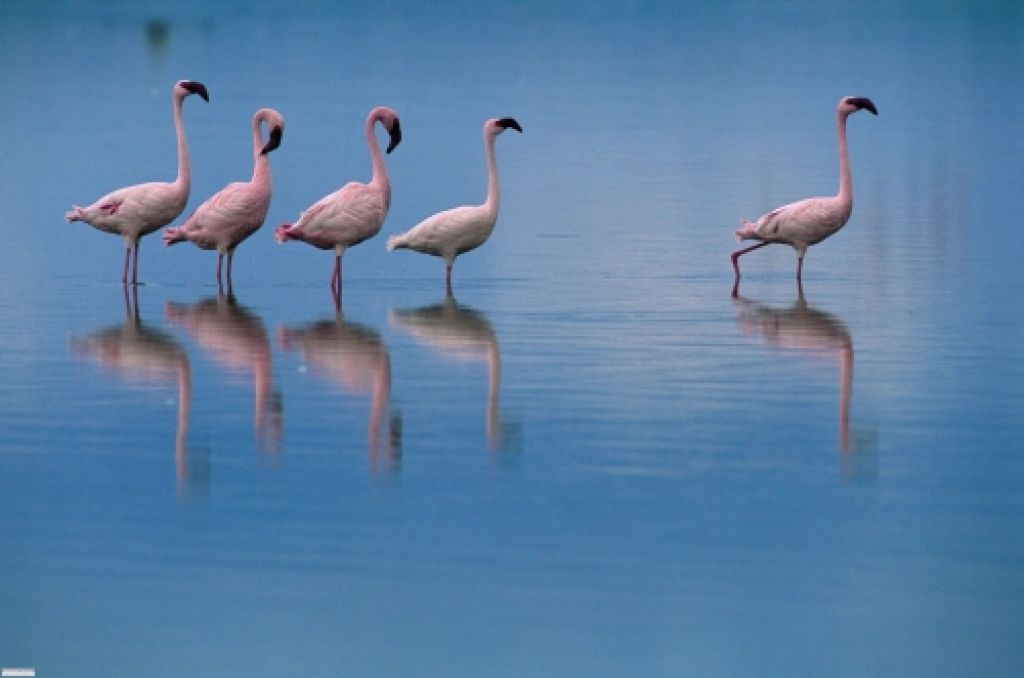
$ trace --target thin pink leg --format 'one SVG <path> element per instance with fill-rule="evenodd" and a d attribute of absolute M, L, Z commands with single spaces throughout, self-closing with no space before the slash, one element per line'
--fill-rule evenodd
<path fill-rule="evenodd" d="M 452 292 L 451 276 L 452 270 L 452 265 L 447 263 L 446 268 L 446 292 L 450 295 Z"/>
<path fill-rule="evenodd" d="M 232 268 L 233 258 L 233 251 L 229 251 L 227 255 L 227 268 L 226 272 L 228 293 L 231 294 L 233 291 Z"/>
<path fill-rule="evenodd" d="M 133 250 L 133 266 L 132 281 L 133 285 L 138 285 L 138 260 L 140 244 L 140 240 L 137 240 L 134 245 Z"/>
<path fill-rule="evenodd" d="M 742 255 L 770 244 L 767 240 L 741 250 L 736 251 L 731 254 L 731 259 L 735 274 L 734 285 L 732 292 L 732 296 L 734 297 L 738 296 L 739 284 L 741 276 L 738 264 L 738 259 Z"/>
<path fill-rule="evenodd" d="M 218 288 L 219 290 L 222 286 L 221 272 L 222 264 L 223 254 L 218 252 L 217 268 L 216 275 Z"/>
<path fill-rule="evenodd" d="M 337 254 L 331 280 L 331 284 L 332 288 L 336 289 L 340 289 L 341 263 L 341 257 Z"/>
<path fill-rule="evenodd" d="M 128 276 L 128 271 L 131 252 L 131 245 L 126 245 L 125 258 L 122 279 L 122 284 L 127 284 Z"/>

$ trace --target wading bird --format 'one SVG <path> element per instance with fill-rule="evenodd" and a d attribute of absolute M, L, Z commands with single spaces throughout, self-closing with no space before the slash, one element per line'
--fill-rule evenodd
<path fill-rule="evenodd" d="M 484 124 L 483 131 L 488 169 L 488 187 L 486 201 L 481 205 L 456 207 L 433 215 L 403 234 L 390 237 L 387 243 L 388 251 L 405 248 L 443 258 L 446 262 L 446 290 L 451 293 L 451 272 L 455 258 L 482 245 L 494 229 L 499 209 L 499 182 L 494 149 L 495 137 L 510 128 L 522 133 L 522 128 L 514 118 L 488 119 Z"/>
<path fill-rule="evenodd" d="M 261 227 L 264 221 L 271 201 L 272 189 L 270 163 L 268 154 L 280 145 L 284 128 L 284 119 L 276 110 L 264 108 L 257 111 L 252 122 L 254 165 L 252 179 L 248 182 L 231 183 L 201 205 L 182 226 L 167 229 L 163 236 L 165 244 L 169 246 L 186 240 L 205 250 L 216 249 L 218 253 L 217 274 L 218 287 L 221 287 L 221 266 L 225 253 L 228 259 L 226 276 L 229 292 L 232 286 L 232 259 L 236 247 Z M 264 122 L 268 129 L 268 141 L 264 144 L 261 126 Z"/>
<path fill-rule="evenodd" d="M 375 125 L 379 121 L 391 137 L 386 153 L 390 154 L 401 141 L 399 118 L 394 110 L 383 106 L 372 109 L 364 125 L 372 162 L 372 178 L 370 183 L 349 182 L 337 191 L 323 198 L 303 212 L 295 224 L 283 224 L 276 229 L 275 238 L 280 244 L 290 240 L 300 240 L 323 250 L 334 249 L 335 262 L 331 285 L 334 295 L 341 294 L 341 260 L 345 250 L 375 236 L 381 229 L 390 205 L 391 187 L 385 163 L 375 133 Z"/>
<path fill-rule="evenodd" d="M 841 229 L 847 223 L 852 211 L 853 187 L 849 160 L 846 127 L 849 115 L 864 108 L 877 116 L 877 109 L 871 100 L 863 97 L 844 97 L 838 104 L 838 129 L 840 172 L 840 186 L 837 196 L 810 198 L 779 207 L 760 217 L 756 223 L 743 220 L 741 229 L 735 232 L 739 240 L 760 240 L 758 244 L 733 252 L 731 257 L 735 273 L 733 295 L 738 294 L 740 275 L 738 259 L 744 254 L 772 243 L 790 244 L 796 251 L 798 256 L 797 277 L 798 287 L 802 292 L 802 264 L 807 248 L 820 242 Z"/>
<path fill-rule="evenodd" d="M 173 117 L 177 139 L 178 161 L 178 173 L 175 182 L 150 182 L 121 188 L 104 196 L 91 205 L 83 208 L 76 205 L 64 215 L 68 222 L 83 221 L 102 231 L 123 236 L 126 246 L 122 283 L 127 283 L 129 265 L 132 269 L 131 282 L 138 283 L 138 253 L 141 238 L 171 223 L 185 208 L 190 192 L 190 162 L 182 111 L 183 99 L 195 93 L 209 102 L 207 88 L 197 81 L 182 80 L 176 83 L 172 91 Z"/>

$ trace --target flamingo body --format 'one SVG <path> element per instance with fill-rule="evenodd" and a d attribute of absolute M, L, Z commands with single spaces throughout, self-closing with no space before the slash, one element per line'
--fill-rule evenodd
<path fill-rule="evenodd" d="M 176 83 L 172 91 L 173 114 L 178 146 L 178 176 L 174 182 L 148 182 L 118 189 L 105 195 L 87 207 L 75 206 L 64 215 L 67 222 L 82 221 L 101 231 L 122 236 L 126 244 L 126 258 L 122 282 L 127 282 L 129 256 L 134 250 L 135 260 L 132 276 L 133 283 L 137 283 L 137 261 L 139 241 L 143 237 L 170 223 L 179 216 L 186 206 L 190 190 L 190 164 L 182 112 L 183 99 L 195 93 L 209 102 L 208 92 L 204 84 L 194 81 L 183 80 Z"/>
<path fill-rule="evenodd" d="M 258 110 L 253 119 L 254 167 L 252 179 L 248 182 L 237 182 L 231 183 L 206 201 L 179 227 L 167 229 L 164 234 L 164 243 L 169 246 L 187 240 L 202 249 L 218 251 L 217 285 L 221 285 L 220 264 L 224 254 L 228 256 L 228 285 L 231 286 L 231 263 L 235 248 L 262 226 L 268 211 L 272 195 L 270 167 L 268 154 L 279 146 L 283 135 L 284 119 L 276 110 L 266 108 Z M 261 127 L 264 122 L 269 129 L 269 140 L 263 144 Z"/>
<path fill-rule="evenodd" d="M 846 130 L 847 118 L 856 111 L 865 109 L 877 116 L 877 109 L 871 100 L 863 97 L 843 97 L 837 108 L 840 170 L 840 185 L 838 194 L 834 196 L 809 198 L 779 207 L 763 215 L 755 222 L 744 220 L 736 235 L 739 240 L 758 240 L 758 244 L 732 253 L 732 261 L 736 277 L 733 291 L 734 297 L 738 292 L 740 274 L 738 264 L 739 257 L 746 253 L 772 243 L 788 244 L 796 250 L 798 257 L 797 277 L 798 286 L 802 286 L 802 263 L 807 249 L 839 231 L 848 221 L 852 213 L 853 193 L 852 177 L 849 160 Z"/>
<path fill-rule="evenodd" d="M 283 224 L 275 230 L 275 238 L 281 243 L 291 240 L 300 240 L 320 249 L 335 249 L 338 256 L 342 255 L 345 249 L 357 245 L 374 236 L 380 231 L 389 209 L 391 194 L 390 180 L 374 131 L 375 123 L 380 122 L 391 137 L 386 153 L 390 153 L 401 142 L 401 132 L 398 114 L 392 109 L 381 106 L 370 111 L 365 124 L 365 130 L 373 167 L 373 175 L 370 183 L 350 182 L 338 190 L 324 197 L 302 213 L 296 224 Z"/>
<path fill-rule="evenodd" d="M 521 126 L 514 118 L 488 119 L 484 124 L 483 131 L 488 169 L 488 189 L 486 201 L 480 205 L 458 207 L 437 213 L 418 224 L 403 234 L 390 237 L 387 244 L 388 250 L 407 249 L 443 258 L 446 262 L 446 287 L 451 291 L 451 269 L 457 256 L 474 249 L 486 242 L 495 227 L 499 208 L 500 192 L 494 147 L 494 139 L 508 128 L 522 132 Z"/>

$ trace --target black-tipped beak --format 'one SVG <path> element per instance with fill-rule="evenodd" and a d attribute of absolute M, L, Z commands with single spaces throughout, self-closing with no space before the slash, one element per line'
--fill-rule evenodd
<path fill-rule="evenodd" d="M 261 154 L 266 154 L 278 148 L 282 140 L 283 134 L 282 128 L 279 126 L 274 126 L 270 131 L 268 143 L 261 149 Z"/>
<path fill-rule="evenodd" d="M 390 141 L 386 149 L 386 153 L 389 154 L 398 146 L 401 141 L 402 137 L 399 120 L 396 118 L 390 130 L 389 129 Z"/>
<path fill-rule="evenodd" d="M 873 102 L 869 99 L 865 97 L 857 97 L 849 99 L 851 103 L 861 109 L 869 110 L 873 114 L 877 116 L 878 112 Z"/>
<path fill-rule="evenodd" d="M 498 125 L 504 129 L 510 128 L 522 133 L 523 131 L 519 123 L 513 118 L 502 118 L 497 121 Z"/>
<path fill-rule="evenodd" d="M 186 81 L 182 83 L 182 87 L 193 94 L 197 94 L 206 101 L 209 102 L 209 96 L 208 91 L 204 84 L 196 81 Z"/>

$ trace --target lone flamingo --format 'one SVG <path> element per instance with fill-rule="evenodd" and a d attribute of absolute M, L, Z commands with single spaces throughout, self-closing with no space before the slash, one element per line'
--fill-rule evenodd
<path fill-rule="evenodd" d="M 738 294 L 740 275 L 738 259 L 744 254 L 772 243 L 783 243 L 791 245 L 798 254 L 797 280 L 798 286 L 802 292 L 802 265 L 804 256 L 808 247 L 818 243 L 841 229 L 847 223 L 852 211 L 853 186 L 849 160 L 846 129 L 848 115 L 864 108 L 877 116 L 877 109 L 870 99 L 862 97 L 844 97 L 838 104 L 838 127 L 840 174 L 840 186 L 837 196 L 810 198 L 779 207 L 760 217 L 755 224 L 743 219 L 741 229 L 735 232 L 739 240 L 760 240 L 758 244 L 732 253 L 731 258 L 735 273 L 733 296 Z"/>
<path fill-rule="evenodd" d="M 373 173 L 371 183 L 349 182 L 337 191 L 323 198 L 303 212 L 295 225 L 283 224 L 276 229 L 275 238 L 280 244 L 290 240 L 303 241 L 320 249 L 335 249 L 335 264 L 331 283 L 332 291 L 338 296 L 341 286 L 341 259 L 346 249 L 375 236 L 381 229 L 390 205 L 391 187 L 385 163 L 374 130 L 376 122 L 380 122 L 391 137 L 386 153 L 390 154 L 401 141 L 401 132 L 397 112 L 381 105 L 370 111 L 365 124 L 365 131 L 372 161 Z"/>
<path fill-rule="evenodd" d="M 229 292 L 232 286 L 232 261 L 235 248 L 261 227 L 266 217 L 272 193 L 270 164 L 268 154 L 280 145 L 284 128 L 284 120 L 280 113 L 270 108 L 257 110 L 252 122 L 254 157 L 254 168 L 251 181 L 231 183 L 202 204 L 182 226 L 166 229 L 163 238 L 167 246 L 187 240 L 205 250 L 216 249 L 218 253 L 217 274 L 218 287 L 221 287 L 221 266 L 224 255 L 227 254 L 227 278 Z M 265 122 L 269 130 L 269 139 L 264 145 L 261 126 Z"/>
<path fill-rule="evenodd" d="M 488 169 L 488 188 L 486 201 L 481 205 L 456 207 L 433 215 L 403 234 L 390 237 L 387 243 L 388 251 L 405 248 L 443 258 L 446 262 L 446 290 L 451 294 L 451 272 L 455 258 L 482 245 L 494 229 L 499 209 L 499 182 L 494 149 L 495 138 L 509 128 L 522 132 L 522 128 L 514 118 L 488 119 L 484 124 L 483 131 Z"/>
<path fill-rule="evenodd" d="M 172 89 L 173 115 L 178 151 L 178 173 L 175 182 L 151 182 L 129 186 L 111 192 L 84 209 L 76 205 L 64 215 L 68 222 L 83 221 L 102 231 L 120 235 L 125 239 L 126 247 L 122 283 L 127 283 L 130 260 L 132 268 L 132 284 L 138 283 L 138 254 L 140 241 L 142 237 L 172 222 L 185 208 L 190 192 L 190 162 L 182 111 L 183 100 L 193 93 L 209 101 L 208 91 L 203 83 L 181 79 Z"/>

